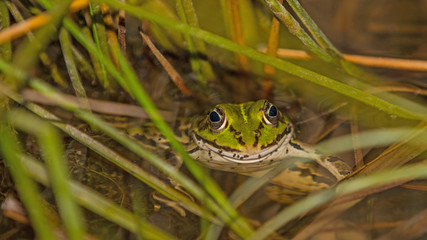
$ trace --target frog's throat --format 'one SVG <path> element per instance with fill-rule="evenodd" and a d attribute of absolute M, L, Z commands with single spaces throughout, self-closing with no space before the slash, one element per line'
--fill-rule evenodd
<path fill-rule="evenodd" d="M 224 160 L 234 162 L 240 164 L 248 164 L 260 162 L 264 161 L 274 154 L 276 152 L 287 145 L 290 141 L 293 135 L 293 127 L 289 124 L 283 132 L 277 135 L 274 141 L 266 147 L 256 152 L 252 153 L 243 152 L 238 150 L 226 147 L 220 147 L 215 143 L 204 139 L 200 136 L 194 131 L 190 132 L 193 140 L 200 149 L 213 152 L 224 159 Z"/>

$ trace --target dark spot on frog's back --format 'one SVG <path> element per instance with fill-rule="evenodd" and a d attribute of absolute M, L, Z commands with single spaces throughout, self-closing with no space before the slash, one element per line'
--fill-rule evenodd
<path fill-rule="evenodd" d="M 238 141 L 240 145 L 244 146 L 245 144 L 245 142 L 243 141 L 241 136 L 237 138 Z"/>
<path fill-rule="evenodd" d="M 236 135 L 241 135 L 241 132 L 239 132 L 235 129 L 234 128 L 231 124 L 229 128 L 230 132 L 232 132 Z"/>
<path fill-rule="evenodd" d="M 258 127 L 255 131 L 256 132 L 260 132 L 264 127 L 263 123 L 261 121 Z"/>
<path fill-rule="evenodd" d="M 256 147 L 258 145 L 259 137 L 257 133 L 255 136 L 255 140 L 253 146 L 254 147 Z"/>

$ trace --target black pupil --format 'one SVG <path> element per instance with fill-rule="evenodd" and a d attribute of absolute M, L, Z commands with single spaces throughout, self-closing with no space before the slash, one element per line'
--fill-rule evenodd
<path fill-rule="evenodd" d="M 220 121 L 221 119 L 220 115 L 215 111 L 213 111 L 209 114 L 209 118 L 211 122 L 215 123 Z"/>
<path fill-rule="evenodd" d="M 276 107 L 275 106 L 271 106 L 268 113 L 270 117 L 274 117 L 277 116 L 278 112 Z"/>

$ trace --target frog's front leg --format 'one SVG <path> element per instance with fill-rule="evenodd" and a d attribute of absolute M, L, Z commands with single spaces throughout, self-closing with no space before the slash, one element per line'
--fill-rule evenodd
<path fill-rule="evenodd" d="M 269 185 L 265 189 L 268 196 L 275 201 L 287 204 L 292 203 L 306 196 L 311 193 L 319 191 L 330 187 L 343 179 L 351 173 L 351 167 L 341 159 L 337 157 L 329 155 L 323 155 L 308 145 L 292 140 L 289 145 L 287 150 L 288 154 L 285 158 L 284 161 L 293 157 L 297 159 L 304 159 L 308 161 L 301 161 L 297 160 L 292 167 L 286 169 L 277 176 L 271 180 Z"/>

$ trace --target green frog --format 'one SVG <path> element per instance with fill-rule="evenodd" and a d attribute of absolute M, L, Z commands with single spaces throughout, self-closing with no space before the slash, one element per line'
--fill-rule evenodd
<path fill-rule="evenodd" d="M 313 159 L 315 161 L 305 161 L 297 162 L 291 167 L 285 170 L 272 180 L 272 184 L 267 189 L 268 195 L 275 200 L 284 203 L 290 203 L 311 192 L 326 188 L 344 178 L 351 172 L 351 168 L 341 160 L 335 157 L 322 155 L 315 151 L 311 146 L 296 141 L 294 137 L 294 127 L 287 117 L 273 104 L 264 99 L 240 104 L 219 104 L 205 114 L 189 120 L 182 120 L 175 132 L 177 137 L 186 148 L 190 156 L 209 168 L 222 171 L 235 172 L 247 175 L 258 175 L 275 166 L 284 160 L 291 158 Z M 149 146 L 159 152 L 159 148 L 165 157 L 171 156 L 167 140 L 159 133 L 153 130 L 153 125 L 143 127 L 141 131 L 134 132 L 129 134 L 145 146 Z M 176 160 L 174 165 L 180 166 L 179 160 Z"/>

